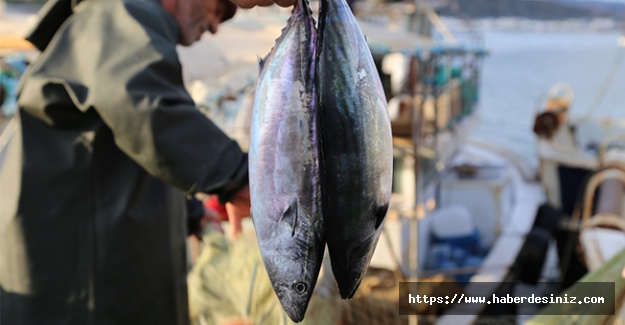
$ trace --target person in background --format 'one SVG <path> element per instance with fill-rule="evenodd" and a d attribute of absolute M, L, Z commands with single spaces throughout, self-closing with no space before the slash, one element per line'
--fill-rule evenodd
<path fill-rule="evenodd" d="M 176 46 L 194 44 L 206 30 L 216 34 L 219 24 L 234 16 L 237 5 L 244 8 L 271 5 L 273 0 L 157 0 L 51 0 L 42 10 L 39 23 L 28 38 L 41 52 L 20 81 L 16 119 L 18 130 L 7 145 L 5 158 L 0 170 L 0 325 L 66 325 L 111 324 L 181 325 L 189 323 L 186 283 L 185 244 L 187 226 L 185 196 L 200 192 L 217 195 L 221 203 L 238 216 L 249 215 L 249 189 L 247 185 L 247 157 L 237 145 L 199 111 L 184 87 Z M 290 6 L 295 0 L 276 0 L 277 5 Z"/>

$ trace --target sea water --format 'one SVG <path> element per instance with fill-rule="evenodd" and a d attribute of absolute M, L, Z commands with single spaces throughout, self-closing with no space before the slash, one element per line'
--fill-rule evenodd
<path fill-rule="evenodd" d="M 480 122 L 471 135 L 477 138 L 486 139 L 511 149 L 525 158 L 532 166 L 536 167 L 535 138 L 532 129 L 534 115 L 538 108 L 540 100 L 554 83 L 561 82 L 569 83 L 575 89 L 575 99 L 571 108 L 572 114 L 584 114 L 591 108 L 611 71 L 615 70 L 614 79 L 594 110 L 594 115 L 618 118 L 625 118 L 625 62 L 616 59 L 621 51 L 625 49 L 618 46 L 619 32 L 557 32 L 489 31 L 483 33 L 485 46 L 490 51 L 483 63 L 481 79 L 480 112 Z M 625 53 L 621 53 L 620 58 L 625 58 Z"/>

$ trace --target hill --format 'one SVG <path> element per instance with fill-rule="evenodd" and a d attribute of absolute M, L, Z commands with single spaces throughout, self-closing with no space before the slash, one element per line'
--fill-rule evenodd
<path fill-rule="evenodd" d="M 625 4 L 620 3 L 595 1 L 555 0 L 548 1 L 530 0 L 447 0 L 448 5 L 441 8 L 437 11 L 442 15 L 449 16 L 463 16 L 469 18 L 520 17 L 544 20 L 557 20 L 573 18 L 592 18 L 607 17 L 622 20 L 625 9 Z"/>

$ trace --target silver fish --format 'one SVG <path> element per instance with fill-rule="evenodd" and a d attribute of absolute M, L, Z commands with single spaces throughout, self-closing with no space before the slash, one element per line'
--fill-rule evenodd
<path fill-rule="evenodd" d="M 276 43 L 268 55 L 261 63 L 261 72 L 257 88 L 251 127 L 249 161 L 249 177 L 253 220 L 262 257 L 273 287 L 285 311 L 293 321 L 298 322 L 303 319 L 315 286 L 322 261 L 325 245 L 320 192 L 319 146 L 317 137 L 316 100 L 314 80 L 316 35 L 315 24 L 306 0 L 298 0 L 293 9 L 292 14 Z"/>
<path fill-rule="evenodd" d="M 327 243 L 334 275 L 342 298 L 352 298 L 365 274 L 378 241 L 391 198 L 393 154 L 391 126 L 386 100 L 380 79 L 369 48 L 357 22 L 345 0 L 321 0 L 319 13 L 317 83 L 322 149 L 322 167 L 325 176 L 322 185 L 323 208 Z"/>

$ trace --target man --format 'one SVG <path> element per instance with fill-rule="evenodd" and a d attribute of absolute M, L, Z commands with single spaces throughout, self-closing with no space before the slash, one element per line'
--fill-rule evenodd
<path fill-rule="evenodd" d="M 225 0 L 146 0 L 90 0 L 79 3 L 71 0 L 51 0 L 29 40 L 43 52 L 20 81 L 17 119 L 18 129 L 8 145 L 5 159 L 0 169 L 0 325 L 51 325 L 124 324 L 175 325 L 188 323 L 185 262 L 185 194 L 200 192 L 217 194 L 222 202 L 228 202 L 229 211 L 242 216 L 249 211 L 249 191 L 247 187 L 247 158 L 240 148 L 197 110 L 183 85 L 176 44 L 189 45 L 198 40 L 204 31 L 217 32 L 219 23 L 233 16 L 236 8 Z M 242 8 L 271 4 L 274 0 L 233 0 Z M 277 0 L 278 4 L 288 7 L 294 0 Z"/>

